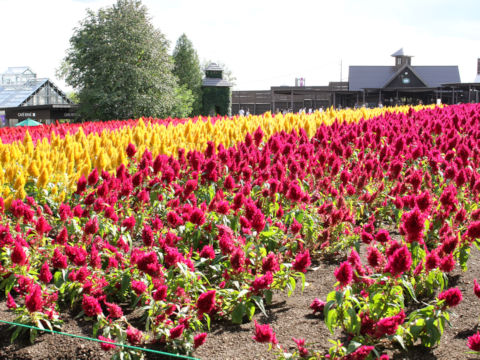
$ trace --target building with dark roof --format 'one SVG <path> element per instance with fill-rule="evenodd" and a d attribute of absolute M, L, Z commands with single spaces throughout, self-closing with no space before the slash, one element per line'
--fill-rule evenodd
<path fill-rule="evenodd" d="M 28 67 L 10 67 L 2 74 L 0 74 L 0 126 L 11 126 L 28 118 L 44 123 L 50 123 L 59 119 L 70 119 L 75 118 L 76 105 L 52 82 L 47 78 L 37 78 L 36 74 Z"/>
<path fill-rule="evenodd" d="M 232 91 L 232 113 L 237 113 L 242 109 L 250 108 L 251 113 L 258 114 L 268 111 L 280 111 L 284 110 L 296 112 L 300 110 L 317 109 L 321 107 L 341 107 L 368 106 L 412 104 L 425 103 L 423 104 L 439 103 L 451 104 L 462 102 L 479 101 L 480 81 L 480 58 L 478 65 L 477 83 L 461 83 L 458 66 L 421 66 L 412 64 L 412 56 L 406 54 L 402 48 L 391 55 L 395 60 L 393 65 L 371 66 L 349 66 L 348 82 L 331 82 L 326 86 L 290 86 L 272 87 L 268 90 L 256 91 Z"/>
<path fill-rule="evenodd" d="M 203 114 L 208 115 L 231 115 L 231 101 L 232 103 L 231 88 L 232 84 L 223 78 L 223 69 L 215 63 L 210 63 L 205 70 L 205 76 L 202 81 L 202 98 Z"/>
<path fill-rule="evenodd" d="M 402 48 L 390 56 L 395 58 L 394 66 L 349 66 L 349 90 L 362 92 L 362 103 L 372 103 L 393 105 L 400 103 L 406 103 L 415 104 L 419 102 L 428 103 L 436 102 L 438 99 L 442 100 L 443 94 L 442 85 L 450 83 L 460 83 L 460 78 L 458 66 L 412 66 L 411 55 L 406 55 Z M 448 99 L 450 94 L 445 94 Z"/>

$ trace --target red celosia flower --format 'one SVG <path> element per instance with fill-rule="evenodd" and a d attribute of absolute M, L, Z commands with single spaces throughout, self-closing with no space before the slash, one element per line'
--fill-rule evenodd
<path fill-rule="evenodd" d="M 142 240 L 145 246 L 151 247 L 154 243 L 154 236 L 152 228 L 148 225 L 145 225 L 143 229 L 142 230 Z"/>
<path fill-rule="evenodd" d="M 403 324 L 406 317 L 403 308 L 397 315 L 390 317 L 380 319 L 376 324 L 375 329 L 375 336 L 378 338 L 382 337 L 386 335 L 394 335 L 396 332 L 399 325 Z"/>
<path fill-rule="evenodd" d="M 121 307 L 116 304 L 112 303 L 105 302 L 105 304 L 109 313 L 109 317 L 112 319 L 117 319 L 122 317 L 123 316 L 123 312 Z"/>
<path fill-rule="evenodd" d="M 427 272 L 434 269 L 438 267 L 440 263 L 440 259 L 438 255 L 435 251 L 433 251 L 426 255 L 425 262 L 425 268 Z"/>
<path fill-rule="evenodd" d="M 87 178 L 88 185 L 92 186 L 96 184 L 98 182 L 99 176 L 98 171 L 95 167 L 88 176 L 88 180 Z"/>
<path fill-rule="evenodd" d="M 271 272 L 267 272 L 265 275 L 256 277 L 252 284 L 252 289 L 254 292 L 258 292 L 258 291 L 263 289 L 267 289 L 269 286 L 273 281 L 273 277 Z"/>
<path fill-rule="evenodd" d="M 476 221 L 476 222 L 471 223 L 468 228 L 466 233 L 471 239 L 475 239 L 480 238 L 480 221 Z"/>
<path fill-rule="evenodd" d="M 362 345 L 353 352 L 343 357 L 343 360 L 365 360 L 375 347 L 373 346 Z"/>
<path fill-rule="evenodd" d="M 204 344 L 206 340 L 207 336 L 207 333 L 205 332 L 203 333 L 201 333 L 194 336 L 194 347 L 195 349 Z"/>
<path fill-rule="evenodd" d="M 473 351 L 480 352 L 480 334 L 477 330 L 477 333 L 473 335 L 468 338 L 468 348 L 472 350 Z"/>
<path fill-rule="evenodd" d="M 385 269 L 386 272 L 389 272 L 395 276 L 397 276 L 409 270 L 410 270 L 412 263 L 411 254 L 406 246 L 402 246 L 396 250 L 391 256 L 389 256 L 387 265 Z"/>
<path fill-rule="evenodd" d="M 180 337 L 182 335 L 185 328 L 185 325 L 181 324 L 171 329 L 170 330 L 170 337 L 173 339 Z"/>
<path fill-rule="evenodd" d="M 25 304 L 29 312 L 34 312 L 41 311 L 43 306 L 43 303 L 41 287 L 37 285 L 33 285 L 33 290 L 30 290 L 29 296 L 28 294 L 25 299 Z"/>
<path fill-rule="evenodd" d="M 100 335 L 97 339 L 101 340 L 105 342 L 101 342 L 101 346 L 102 350 L 107 351 L 108 351 L 115 348 L 116 347 L 115 342 L 111 339 Z"/>
<path fill-rule="evenodd" d="M 453 307 L 456 306 L 462 301 L 463 297 L 462 293 L 461 293 L 460 289 L 456 288 L 451 288 L 449 289 L 444 291 L 439 294 L 438 299 L 441 300 L 445 300 L 445 305 L 449 307 Z"/>
<path fill-rule="evenodd" d="M 443 257 L 440 262 L 439 269 L 444 272 L 450 272 L 454 270 L 455 266 L 455 261 L 452 254 L 448 254 L 448 256 Z"/>
<path fill-rule="evenodd" d="M 383 263 L 384 259 L 383 255 L 382 254 L 377 248 L 373 247 L 369 247 L 367 251 L 367 260 L 370 266 L 374 268 L 378 266 Z"/>
<path fill-rule="evenodd" d="M 279 266 L 277 258 L 274 253 L 270 252 L 267 256 L 262 259 L 262 270 L 265 274 L 268 271 L 274 273 L 280 270 L 280 266 Z"/>
<path fill-rule="evenodd" d="M 323 301 L 317 298 L 316 297 L 310 305 L 310 310 L 311 308 L 314 312 L 314 314 L 317 312 L 323 313 L 326 303 Z"/>
<path fill-rule="evenodd" d="M 226 255 L 231 253 L 235 249 L 235 245 L 232 239 L 232 238 L 231 234 L 227 233 L 223 233 L 225 234 L 220 235 L 218 240 L 220 249 L 221 249 L 223 255 Z"/>
<path fill-rule="evenodd" d="M 167 295 L 168 287 L 165 285 L 159 285 L 156 290 L 152 295 L 154 300 L 157 301 L 162 301 L 166 299 Z"/>
<path fill-rule="evenodd" d="M 126 229 L 130 231 L 131 230 L 135 227 L 135 218 L 132 216 L 127 218 L 122 221 L 122 226 L 126 228 Z"/>
<path fill-rule="evenodd" d="M 132 345 L 137 345 L 141 343 L 143 336 L 143 332 L 138 329 L 134 327 L 130 326 L 128 326 L 126 333 L 128 342 Z"/>
<path fill-rule="evenodd" d="M 268 324 L 260 325 L 254 319 L 255 329 L 255 336 L 251 338 L 257 342 L 264 343 L 268 343 L 277 344 L 278 342 L 276 338 L 276 335 Z"/>
<path fill-rule="evenodd" d="M 40 269 L 39 280 L 46 284 L 47 284 L 52 280 L 53 276 L 49 269 L 48 263 L 46 262 L 45 262 Z"/>
<path fill-rule="evenodd" d="M 17 308 L 17 305 L 14 300 L 11 294 L 9 293 L 8 292 L 7 298 L 6 305 L 8 309 L 13 309 Z"/>
<path fill-rule="evenodd" d="M 152 252 L 147 253 L 143 253 L 136 261 L 136 262 L 138 269 L 152 276 L 154 276 L 158 273 L 159 269 L 158 259 L 156 253 L 152 251 Z"/>
<path fill-rule="evenodd" d="M 361 237 L 362 242 L 366 244 L 370 244 L 373 240 L 374 238 L 372 234 L 362 230 Z"/>
<path fill-rule="evenodd" d="M 99 302 L 98 301 L 95 297 L 83 294 L 82 306 L 83 310 L 86 315 L 86 316 L 93 317 L 102 313 L 102 309 Z"/>
<path fill-rule="evenodd" d="M 63 255 L 60 251 L 58 247 L 54 249 L 54 253 L 51 260 L 52 266 L 57 269 L 66 269 L 67 265 L 67 256 Z"/>
<path fill-rule="evenodd" d="M 407 242 L 415 242 L 413 241 L 421 242 L 423 237 L 423 232 L 424 228 L 425 218 L 421 211 L 416 206 L 412 211 L 402 214 L 402 223 L 401 228 L 407 235 Z"/>
<path fill-rule="evenodd" d="M 96 217 L 92 217 L 94 218 L 89 219 L 85 225 L 84 231 L 86 235 L 94 234 L 99 230 L 99 226 L 98 221 Z"/>
<path fill-rule="evenodd" d="M 480 286 L 477 282 L 477 279 L 474 279 L 474 293 L 476 296 L 480 298 Z"/>
<path fill-rule="evenodd" d="M 83 173 L 77 182 L 77 188 L 76 193 L 79 194 L 80 194 L 86 189 L 87 181 Z"/>
<path fill-rule="evenodd" d="M 303 272 L 304 274 L 307 270 L 307 269 L 311 264 L 310 254 L 308 249 L 303 252 L 297 254 L 295 259 L 292 265 L 292 268 L 296 271 Z"/>
<path fill-rule="evenodd" d="M 390 236 L 388 231 L 384 229 L 380 229 L 375 236 L 375 240 L 381 243 L 386 243 L 390 241 Z"/>
<path fill-rule="evenodd" d="M 205 313 L 210 314 L 215 308 L 215 301 L 216 291 L 214 290 L 210 290 L 206 292 L 201 294 L 198 298 L 196 305 L 199 312 L 201 314 Z"/>
<path fill-rule="evenodd" d="M 334 274 L 335 277 L 340 284 L 340 287 L 344 288 L 343 287 L 351 283 L 353 279 L 353 270 L 351 265 L 348 261 L 344 261 L 346 262 L 341 263 L 339 267 L 335 269 Z"/>
<path fill-rule="evenodd" d="M 194 224 L 200 226 L 204 224 L 205 222 L 205 217 L 204 213 L 201 209 L 197 208 L 194 208 L 190 216 L 190 217 L 189 221 Z"/>
<path fill-rule="evenodd" d="M 292 340 L 296 343 L 299 354 L 301 357 L 305 357 L 307 356 L 309 351 L 307 350 L 309 349 L 305 348 L 305 339 L 297 339 L 293 337 L 292 336 Z"/>
<path fill-rule="evenodd" d="M 26 262 L 27 257 L 22 245 L 18 242 L 15 242 L 15 245 L 13 250 L 11 254 L 11 259 L 14 264 L 20 265 L 24 265 Z"/>
<path fill-rule="evenodd" d="M 42 215 L 37 221 L 36 227 L 35 228 L 38 234 L 39 233 L 40 235 L 44 234 L 47 234 L 52 228 L 48 223 Z"/>
<path fill-rule="evenodd" d="M 145 292 L 147 288 L 147 286 L 144 282 L 140 281 L 132 280 L 131 285 L 133 291 L 139 296 Z"/>
<path fill-rule="evenodd" d="M 136 154 L 137 150 L 134 144 L 130 143 L 129 143 L 126 149 L 127 156 L 131 158 Z"/>
<path fill-rule="evenodd" d="M 217 212 L 220 214 L 226 215 L 229 213 L 230 209 L 230 207 L 228 201 L 220 201 L 217 205 Z"/>
<path fill-rule="evenodd" d="M 301 230 L 302 226 L 302 224 L 297 221 L 296 218 L 294 218 L 292 224 L 290 225 L 290 229 L 293 234 L 297 234 Z"/>
<path fill-rule="evenodd" d="M 232 267 L 235 272 L 242 272 L 244 268 L 243 267 L 245 264 L 245 254 L 242 248 L 238 247 L 232 252 L 232 253 L 230 257 L 230 262 Z"/>
<path fill-rule="evenodd" d="M 259 233 L 265 228 L 265 219 L 264 215 L 261 210 L 257 210 L 251 222 L 253 228 Z"/>
<path fill-rule="evenodd" d="M 205 245 L 200 252 L 200 257 L 205 258 L 214 259 L 215 257 L 215 252 L 212 246 L 210 245 Z"/>

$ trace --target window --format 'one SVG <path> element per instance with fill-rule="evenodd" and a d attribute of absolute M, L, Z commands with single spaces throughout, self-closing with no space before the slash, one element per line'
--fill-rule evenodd
<path fill-rule="evenodd" d="M 402 83 L 405 84 L 410 84 L 410 79 L 408 77 L 404 77 L 403 79 L 402 77 Z"/>

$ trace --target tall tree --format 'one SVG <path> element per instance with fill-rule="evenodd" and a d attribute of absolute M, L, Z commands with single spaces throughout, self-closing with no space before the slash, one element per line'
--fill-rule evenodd
<path fill-rule="evenodd" d="M 146 9 L 139 0 L 117 0 L 116 4 L 95 12 L 88 10 L 86 17 L 74 31 L 67 54 L 59 71 L 65 78 L 67 83 L 77 91 L 80 104 L 79 112 L 84 119 L 123 119 L 143 116 L 166 117 L 170 114 L 181 97 L 177 96 L 176 79 L 172 72 L 173 64 L 168 52 L 169 44 L 164 35 L 151 24 Z"/>
<path fill-rule="evenodd" d="M 199 115 L 202 107 L 202 94 L 201 87 L 203 74 L 200 65 L 199 59 L 191 41 L 187 38 L 186 34 L 182 34 L 177 41 L 176 45 L 173 52 L 174 66 L 173 73 L 177 76 L 180 85 L 191 91 L 194 98 L 192 115 Z"/>

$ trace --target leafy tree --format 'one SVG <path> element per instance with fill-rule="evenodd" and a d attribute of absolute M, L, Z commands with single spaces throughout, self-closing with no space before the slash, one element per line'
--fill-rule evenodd
<path fill-rule="evenodd" d="M 117 0 L 116 4 L 95 12 L 88 10 L 87 16 L 74 31 L 66 57 L 58 72 L 63 75 L 67 83 L 77 91 L 80 104 L 79 114 L 86 120 L 97 119 L 103 120 L 133 118 L 144 116 L 167 117 L 178 103 L 176 79 L 172 72 L 173 66 L 171 58 L 168 53 L 169 44 L 164 35 L 153 27 L 149 20 L 146 7 L 139 0 Z"/>
<path fill-rule="evenodd" d="M 195 99 L 190 89 L 185 87 L 187 86 L 183 85 L 176 88 L 175 97 L 175 105 L 170 116 L 178 118 L 184 118 L 192 115 L 193 108 Z"/>
<path fill-rule="evenodd" d="M 192 43 L 185 34 L 182 34 L 177 41 L 173 54 L 174 66 L 173 72 L 177 77 L 180 85 L 191 91 L 194 99 L 193 106 L 193 111 L 190 115 L 196 115 L 200 114 L 202 105 L 202 92 L 201 87 L 203 74 L 200 65 L 199 59 L 197 53 L 193 47 Z"/>

